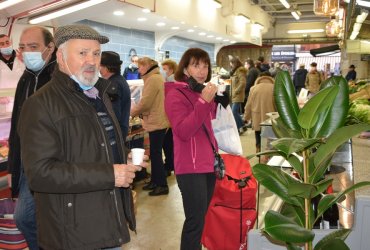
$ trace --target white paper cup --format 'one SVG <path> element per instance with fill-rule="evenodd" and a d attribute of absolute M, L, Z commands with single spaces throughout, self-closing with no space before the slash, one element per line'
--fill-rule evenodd
<path fill-rule="evenodd" d="M 144 155 L 145 150 L 142 148 L 132 148 L 131 151 L 132 157 L 132 161 L 133 165 L 141 165 L 143 161 Z"/>
<path fill-rule="evenodd" d="M 226 89 L 226 85 L 222 84 L 218 84 L 217 87 L 217 95 L 223 95 L 223 91 L 224 93 Z"/>

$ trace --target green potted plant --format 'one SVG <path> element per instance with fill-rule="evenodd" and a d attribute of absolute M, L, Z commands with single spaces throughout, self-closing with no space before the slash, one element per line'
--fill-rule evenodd
<path fill-rule="evenodd" d="M 348 126 L 344 126 L 349 107 L 349 98 L 347 81 L 342 77 L 338 76 L 332 77 L 323 83 L 321 89 L 317 94 L 307 101 L 303 108 L 299 108 L 293 84 L 289 72 L 280 72 L 276 77 L 274 89 L 274 95 L 279 118 L 272 120 L 272 127 L 275 134 L 279 139 L 272 142 L 273 150 L 260 153 L 257 155 L 280 155 L 284 157 L 298 174 L 298 178 L 292 176 L 281 169 L 272 167 L 265 164 L 257 164 L 252 169 L 254 175 L 260 184 L 281 198 L 284 203 L 284 209 L 278 212 L 269 210 L 264 217 L 265 226 L 261 231 L 280 244 L 286 245 L 288 249 L 302 249 L 302 247 L 307 250 L 334 249 L 338 250 L 349 249 L 344 241 L 350 233 L 350 229 L 341 229 L 333 231 L 313 246 L 314 233 L 313 228 L 314 223 L 322 216 L 325 211 L 337 202 L 345 197 L 347 193 L 366 185 L 370 185 L 370 181 L 358 183 L 340 193 L 327 195 L 323 194 L 332 183 L 332 179 L 322 179 L 330 164 L 334 154 L 338 148 L 352 137 L 370 128 L 370 124 L 357 124 Z M 318 205 L 317 215 L 315 216 L 311 202 L 312 198 L 321 195 L 322 197 Z M 303 161 L 299 160 L 298 155 L 303 156 Z"/>

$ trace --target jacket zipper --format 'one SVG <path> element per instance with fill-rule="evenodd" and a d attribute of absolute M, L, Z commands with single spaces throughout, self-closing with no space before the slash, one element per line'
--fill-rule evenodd
<path fill-rule="evenodd" d="M 196 144 L 195 137 L 191 137 L 191 149 L 192 159 L 193 165 L 193 169 L 196 169 L 196 163 L 195 165 L 196 159 Z"/>

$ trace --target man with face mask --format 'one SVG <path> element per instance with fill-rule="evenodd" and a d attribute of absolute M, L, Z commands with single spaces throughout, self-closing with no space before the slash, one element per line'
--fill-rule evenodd
<path fill-rule="evenodd" d="M 126 67 L 124 71 L 123 76 L 126 80 L 133 80 L 140 79 L 140 74 L 138 70 L 138 61 L 139 57 L 136 55 L 132 55 L 134 56 L 131 56 L 131 63 Z"/>
<path fill-rule="evenodd" d="M 121 249 L 121 245 L 129 241 L 130 237 L 127 225 L 135 231 L 135 221 L 131 189 L 128 187 L 132 182 L 136 172 L 143 168 L 127 161 L 121 129 L 113 110 L 107 91 L 110 82 L 98 76 L 101 58 L 101 44 L 107 43 L 109 39 L 88 26 L 75 24 L 59 27 L 55 33 L 55 43 L 57 47 L 57 66 L 49 83 L 25 102 L 20 118 L 18 129 L 21 141 L 22 159 L 29 186 L 33 191 L 37 210 L 36 214 L 39 246 L 44 249 Z"/>
<path fill-rule="evenodd" d="M 11 121 L 11 129 L 9 137 L 8 171 L 10 175 L 8 179 L 12 192 L 12 197 L 19 195 L 15 213 L 15 219 L 17 226 L 24 235 L 30 250 L 38 249 L 36 227 L 34 200 L 27 183 L 26 177 L 24 173 L 24 167 L 21 160 L 21 148 L 19 135 L 16 128 L 19 124 L 19 118 L 21 111 L 24 107 L 24 102 L 50 80 L 53 71 L 56 64 L 56 53 L 55 46 L 52 34 L 46 29 L 42 27 L 34 26 L 24 29 L 21 35 L 19 45 L 19 51 L 21 52 L 26 68 L 18 83 L 16 91 L 13 111 Z M 32 147 L 32 145 L 27 145 L 27 147 Z M 29 112 L 32 113 L 31 109 Z"/>

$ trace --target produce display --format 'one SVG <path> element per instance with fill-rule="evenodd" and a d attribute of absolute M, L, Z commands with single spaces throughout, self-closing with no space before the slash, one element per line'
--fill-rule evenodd
<path fill-rule="evenodd" d="M 6 159 L 7 159 L 9 150 L 8 144 L 7 140 L 0 140 L 0 161 Z"/>
<path fill-rule="evenodd" d="M 347 124 L 365 123 L 370 124 L 370 81 L 361 81 L 355 82 L 351 81 L 349 82 L 350 104 L 350 108 L 348 114 L 347 120 Z"/>

